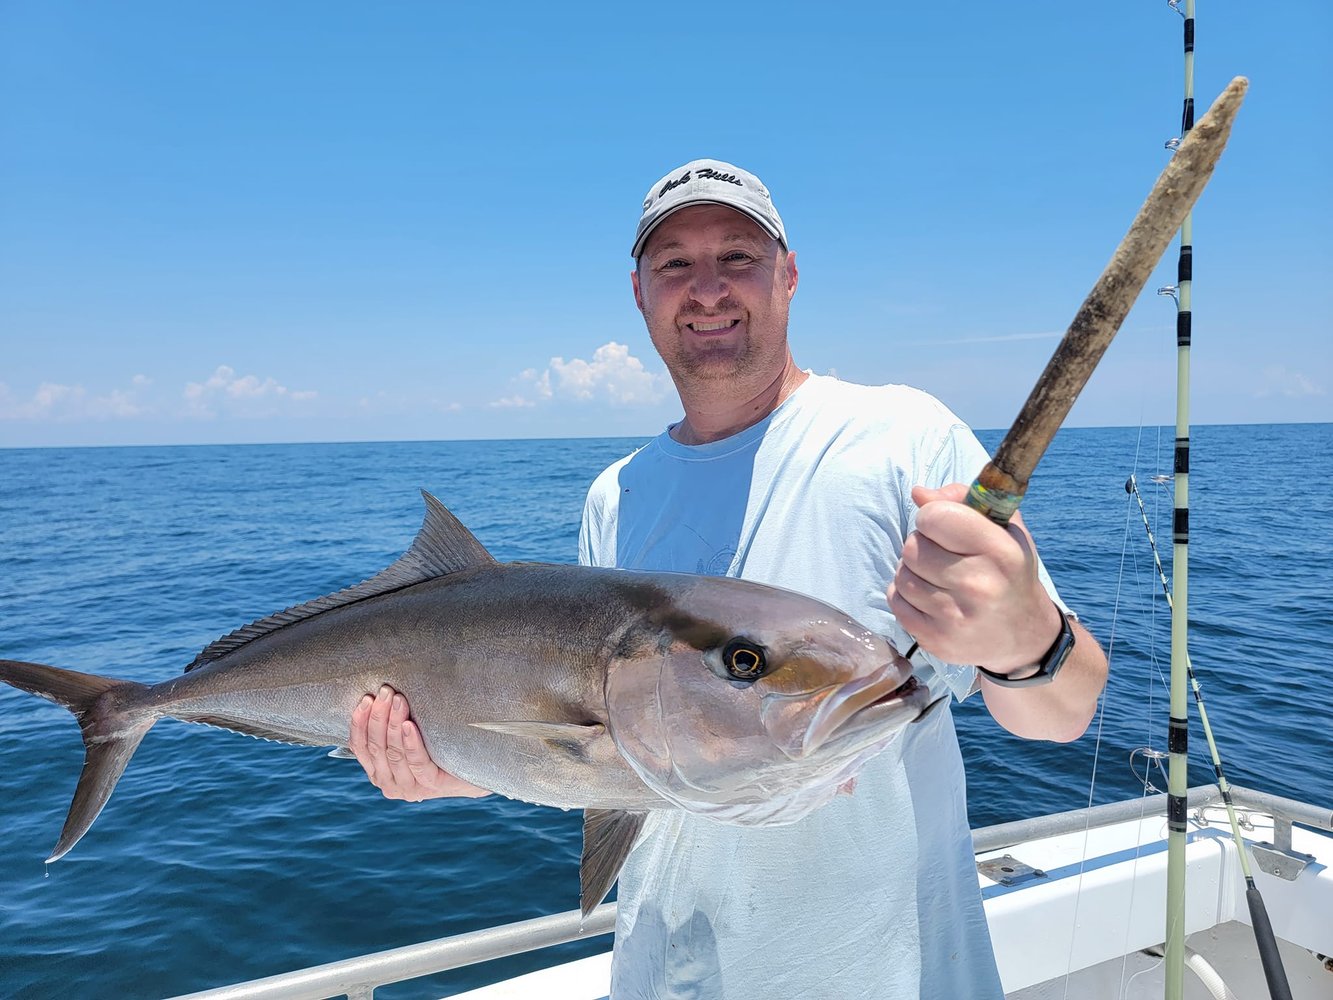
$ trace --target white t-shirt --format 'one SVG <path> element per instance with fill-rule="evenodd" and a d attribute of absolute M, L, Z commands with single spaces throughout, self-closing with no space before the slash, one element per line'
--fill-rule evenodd
<path fill-rule="evenodd" d="M 797 997 L 836 1000 L 991 1000 L 1002 996 L 979 893 L 967 815 L 964 773 L 951 713 L 938 710 L 864 767 L 853 790 L 797 823 L 779 827 L 737 827 L 676 810 L 654 813 L 620 875 L 612 1000 L 784 1000 Z M 915 517 L 910 486 L 972 481 L 988 457 L 969 429 L 933 397 L 906 386 L 865 387 L 813 375 L 768 418 L 727 439 L 699 446 L 683 446 L 664 434 L 599 475 L 588 495 L 580 538 L 583 564 L 738 576 L 803 592 L 839 607 L 904 650 L 909 642 L 888 609 L 885 591 Z M 975 685 L 972 667 L 937 663 L 918 669 L 918 679 L 963 699 Z"/>

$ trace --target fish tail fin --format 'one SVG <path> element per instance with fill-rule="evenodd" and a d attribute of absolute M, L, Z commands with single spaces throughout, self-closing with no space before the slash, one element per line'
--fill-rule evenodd
<path fill-rule="evenodd" d="M 60 838 L 47 861 L 54 861 L 66 854 L 90 827 L 106 803 L 136 748 L 158 716 L 142 705 L 146 685 L 39 664 L 0 659 L 0 681 L 62 705 L 73 714 L 81 727 L 85 748 L 85 761 Z"/>

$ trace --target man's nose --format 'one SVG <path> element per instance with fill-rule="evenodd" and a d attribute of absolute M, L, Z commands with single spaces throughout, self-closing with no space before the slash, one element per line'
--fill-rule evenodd
<path fill-rule="evenodd" d="M 693 299 L 706 308 L 712 308 L 729 295 L 729 284 L 719 268 L 704 264 L 695 266 L 692 276 L 692 280 L 689 291 Z"/>

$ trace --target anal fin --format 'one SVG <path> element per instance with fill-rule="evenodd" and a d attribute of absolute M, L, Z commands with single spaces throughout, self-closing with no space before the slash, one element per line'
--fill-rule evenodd
<path fill-rule="evenodd" d="M 180 716 L 181 720 L 202 724 L 269 741 L 297 745 L 320 747 L 332 746 L 338 741 L 325 736 L 270 724 L 264 724 L 248 720 L 219 716 Z"/>
<path fill-rule="evenodd" d="M 597 809 L 585 809 L 582 856 L 580 868 L 582 917 L 586 918 L 605 897 L 614 883 L 647 818 L 647 813 Z"/>

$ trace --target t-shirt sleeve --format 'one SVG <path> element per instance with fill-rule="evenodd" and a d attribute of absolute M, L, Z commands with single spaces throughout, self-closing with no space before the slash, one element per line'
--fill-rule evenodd
<path fill-rule="evenodd" d="M 577 558 L 580 565 L 587 566 L 592 566 L 592 549 L 589 537 L 589 510 L 586 500 L 579 533 Z"/>
<path fill-rule="evenodd" d="M 578 540 L 578 560 L 581 565 L 601 567 L 614 567 L 616 563 L 616 541 L 614 528 L 615 518 L 611 506 L 618 495 L 612 469 L 608 469 L 598 476 L 591 486 L 586 497 Z"/>

